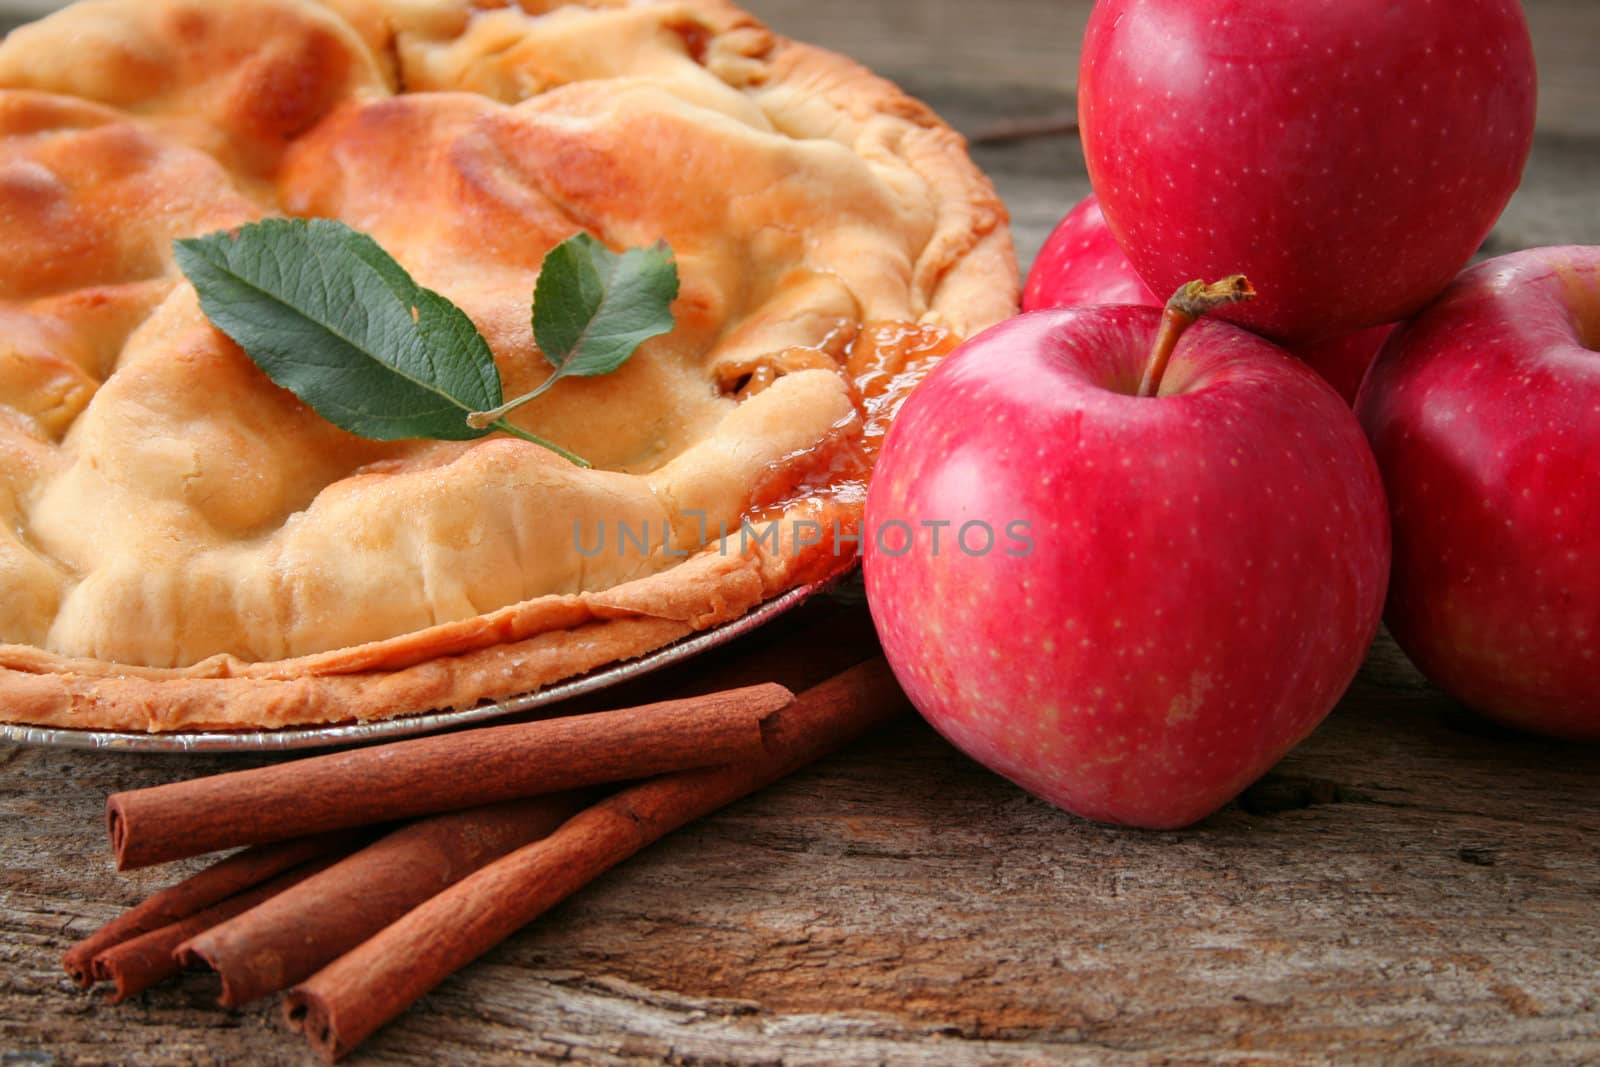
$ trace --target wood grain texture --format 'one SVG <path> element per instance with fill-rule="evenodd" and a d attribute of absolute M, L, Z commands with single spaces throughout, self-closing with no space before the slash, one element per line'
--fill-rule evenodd
<path fill-rule="evenodd" d="M 1385 639 L 1330 722 L 1241 800 L 1195 829 L 1164 835 L 1094 826 L 1061 813 L 976 767 L 911 718 L 649 849 L 459 973 L 372 1040 L 351 1062 L 814 1063 L 940 1064 L 1141 1062 L 1153 1056 L 1263 1063 L 1380 1056 L 1411 1062 L 1494 1062 L 1507 1056 L 1579 1064 L 1600 1054 L 1600 751 L 1513 737 L 1474 721 L 1425 684 Z M 232 1012 L 211 1006 L 212 979 L 194 974 L 115 1009 L 73 988 L 58 966 L 60 948 L 161 882 L 163 871 L 112 875 L 95 815 L 105 792 L 231 766 L 235 759 L 73 754 L 8 748 L 0 784 L 6 862 L 0 901 L 0 1049 L 45 1051 L 65 1062 L 312 1062 L 268 1007 Z"/>
<path fill-rule="evenodd" d="M 1093 826 L 1056 811 L 972 764 L 912 719 L 652 846 L 449 980 L 347 1061 L 356 1064 L 1076 1064 L 1172 1062 L 1600 1063 L 1600 751 L 1515 737 L 1478 723 L 1421 680 L 1385 638 L 1330 721 L 1241 800 L 1193 830 L 1161 835 Z M 126 756 L 0 747 L 0 1063 L 311 1064 L 316 1061 L 267 1006 L 231 1012 L 213 1006 L 214 979 L 194 974 L 113 1009 L 74 988 L 58 965 L 61 949 L 194 864 L 114 875 L 104 843 L 100 809 L 108 792 L 270 762 L 268 758 Z M 1018 0 L 988 5 L 929 0 L 754 0 L 749 5 L 786 32 L 849 50 L 902 80 L 969 133 L 997 119 L 1068 109 L 1085 2 Z M 1524 183 L 1486 252 L 1557 242 L 1600 243 L 1600 6 L 1589 0 L 1539 0 L 1528 4 L 1543 67 L 1541 134 Z M 1025 264 L 1057 217 L 1088 188 L 1075 138 L 1053 137 L 976 149 L 1013 210 Z M 839 625 L 811 614 L 790 625 Z"/>

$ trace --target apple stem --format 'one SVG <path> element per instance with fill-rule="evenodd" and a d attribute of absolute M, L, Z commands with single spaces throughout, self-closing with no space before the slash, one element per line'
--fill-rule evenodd
<path fill-rule="evenodd" d="M 1137 393 L 1141 397 L 1155 397 L 1158 392 L 1172 355 L 1183 332 L 1197 320 L 1213 309 L 1254 298 L 1256 292 L 1244 275 L 1234 275 L 1208 285 L 1197 279 L 1182 286 L 1165 306 L 1156 340 Z"/>

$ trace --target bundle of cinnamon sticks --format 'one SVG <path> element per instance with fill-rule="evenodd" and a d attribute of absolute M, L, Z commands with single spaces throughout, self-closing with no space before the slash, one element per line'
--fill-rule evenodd
<path fill-rule="evenodd" d="M 66 951 L 63 965 L 78 983 L 114 982 L 113 1001 L 129 997 L 187 968 L 208 967 L 221 977 L 220 1003 L 229 1007 L 281 992 L 285 1020 L 330 1061 L 344 1055 L 443 979 L 613 866 L 672 830 L 767 784 L 841 746 L 906 705 L 883 659 L 871 659 L 806 688 L 799 694 L 769 682 L 619 710 L 406 741 L 113 795 L 108 800 L 108 830 L 119 870 L 245 846 L 185 880 L 157 893 Z"/>

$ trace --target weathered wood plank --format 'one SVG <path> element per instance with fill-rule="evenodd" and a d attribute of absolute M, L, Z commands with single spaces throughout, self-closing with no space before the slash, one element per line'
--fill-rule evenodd
<path fill-rule="evenodd" d="M 1241 801 L 1194 830 L 1160 835 L 1090 825 L 1058 812 L 976 767 L 912 720 L 652 848 L 457 976 L 370 1043 L 368 1062 L 423 1063 L 480 1055 L 488 1062 L 936 1063 L 1133 1062 L 1150 1055 L 1297 1060 L 1310 1056 L 1395 1054 L 1490 1062 L 1507 1053 L 1575 1064 L 1600 1054 L 1600 752 L 1514 737 L 1476 723 L 1419 680 L 1386 640 L 1330 722 Z M 0 1046 L 136 1062 L 306 1062 L 266 1008 L 229 1013 L 208 1006 L 209 981 L 197 975 L 114 1009 L 72 989 L 57 967 L 62 947 L 170 875 L 111 875 L 98 816 L 105 792 L 238 765 L 235 759 L 70 754 L 8 748 L 0 784 L 6 870 L 0 898 Z"/>

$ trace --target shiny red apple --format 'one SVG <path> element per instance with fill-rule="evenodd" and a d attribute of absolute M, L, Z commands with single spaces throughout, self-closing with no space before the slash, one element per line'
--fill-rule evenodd
<path fill-rule="evenodd" d="M 1600 739 L 1600 247 L 1532 249 L 1485 262 L 1463 273 L 1428 310 L 1402 328 L 1373 368 L 1358 402 L 1358 414 L 1373 445 L 1392 503 L 1395 558 L 1386 620 L 1397 641 L 1430 679 L 1479 712 L 1513 726 L 1563 738 Z"/>
<path fill-rule="evenodd" d="M 1424 306 L 1468 263 L 1516 188 L 1531 146 L 1536 94 L 1533 52 L 1521 4 L 1509 0 L 1098 0 L 1086 31 L 1079 82 L 1080 125 L 1089 173 L 1111 229 L 1145 281 L 1164 294 L 1190 278 L 1243 270 L 1261 293 L 1261 299 L 1222 314 L 1282 342 L 1301 343 L 1402 319 Z"/>
<path fill-rule="evenodd" d="M 1149 374 L 1163 312 L 1140 306 L 1102 306 L 1027 313 L 982 333 L 948 356 L 904 404 L 878 460 L 866 510 L 865 580 L 872 613 L 894 673 L 930 724 L 975 759 L 1054 804 L 1088 818 L 1160 829 L 1192 824 L 1227 802 L 1315 728 L 1347 687 L 1378 625 L 1389 554 L 1386 511 L 1377 470 L 1354 417 L 1312 372 L 1265 340 L 1222 321 L 1200 321 L 1182 335 L 1163 374 Z M 1137 395 L 1147 374 L 1157 381 L 1156 395 Z"/>
<path fill-rule="evenodd" d="M 1070 210 L 1051 233 L 1029 271 L 1022 302 L 1023 311 L 1104 303 L 1127 303 L 1158 307 L 1163 305 L 1146 286 L 1106 226 L 1096 195 L 1092 194 Z M 1291 348 L 1291 354 L 1312 366 L 1352 405 L 1365 371 L 1394 327 L 1385 325 Z"/>
<path fill-rule="evenodd" d="M 1051 232 L 1029 270 L 1024 287 L 1021 306 L 1023 311 L 1101 304 L 1132 304 L 1160 308 L 1164 303 L 1145 284 L 1107 227 L 1098 198 L 1093 192 L 1069 210 Z"/>
<path fill-rule="evenodd" d="M 1395 328 L 1394 324 L 1385 324 L 1334 337 L 1321 341 L 1302 343 L 1289 349 L 1293 355 L 1313 368 L 1337 391 L 1347 404 L 1353 406 L 1366 373 L 1384 344 Z"/>

